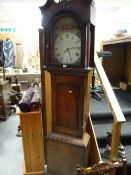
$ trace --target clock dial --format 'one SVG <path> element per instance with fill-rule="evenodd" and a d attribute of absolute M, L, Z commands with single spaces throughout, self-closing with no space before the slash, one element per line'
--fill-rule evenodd
<path fill-rule="evenodd" d="M 54 55 L 55 57 L 60 63 L 65 64 L 71 64 L 78 63 L 80 62 L 81 52 L 81 41 L 79 36 L 74 33 L 70 32 L 64 32 L 58 36 L 55 41 L 54 46 Z"/>
<path fill-rule="evenodd" d="M 56 24 L 55 29 L 53 35 L 53 63 L 62 64 L 68 65 L 69 64 L 79 65 L 81 60 L 81 34 L 75 21 L 74 20 L 74 19 L 68 17 L 64 17 L 66 18 L 63 18 Z"/>

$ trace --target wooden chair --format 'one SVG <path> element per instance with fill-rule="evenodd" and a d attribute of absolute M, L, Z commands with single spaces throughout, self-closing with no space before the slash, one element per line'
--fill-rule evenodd
<path fill-rule="evenodd" d="M 126 175 L 127 173 L 127 163 L 126 159 L 121 160 L 123 161 L 113 162 L 114 163 L 108 162 L 104 162 L 96 164 L 91 167 L 86 168 L 78 166 L 77 167 L 77 175 L 114 175 L 117 169 L 119 168 L 121 173 L 121 175 Z"/>

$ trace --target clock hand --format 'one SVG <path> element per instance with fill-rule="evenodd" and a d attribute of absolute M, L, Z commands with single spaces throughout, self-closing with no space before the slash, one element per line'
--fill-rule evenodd
<path fill-rule="evenodd" d="M 69 48 L 68 48 L 65 50 L 64 51 L 65 54 L 67 52 Z"/>
<path fill-rule="evenodd" d="M 68 53 L 70 49 L 80 48 L 82 47 L 70 47 L 72 48 L 67 48 L 64 52 L 65 54 L 68 50 Z"/>
<path fill-rule="evenodd" d="M 71 55 L 69 49 L 71 48 L 66 48 L 66 50 L 64 50 L 64 53 L 68 52 L 70 59 L 71 60 L 72 60 Z"/>
<path fill-rule="evenodd" d="M 70 60 L 72 60 L 70 52 L 70 49 L 69 51 L 70 48 L 67 48 L 67 50 L 69 54 Z"/>
<path fill-rule="evenodd" d="M 68 48 L 71 49 L 80 48 L 82 47 L 70 47 L 72 48 Z"/>

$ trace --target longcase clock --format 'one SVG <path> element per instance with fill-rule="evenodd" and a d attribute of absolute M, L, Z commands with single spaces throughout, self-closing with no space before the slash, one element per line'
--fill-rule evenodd
<path fill-rule="evenodd" d="M 39 29 L 40 47 L 41 70 L 42 78 L 42 88 L 44 96 L 43 96 L 46 108 L 46 113 L 45 117 L 46 129 L 47 134 L 45 139 L 46 147 L 46 159 L 48 174 L 55 175 L 75 175 L 76 165 L 88 166 L 88 154 L 90 146 L 90 135 L 86 131 L 86 123 L 89 112 L 90 76 L 90 67 L 93 66 L 94 42 L 94 34 L 95 28 L 94 24 L 95 10 L 93 0 L 62 0 L 57 3 L 53 0 L 47 0 L 46 4 L 40 8 L 42 15 L 42 23 L 43 29 Z M 47 71 L 50 79 L 47 86 Z"/>

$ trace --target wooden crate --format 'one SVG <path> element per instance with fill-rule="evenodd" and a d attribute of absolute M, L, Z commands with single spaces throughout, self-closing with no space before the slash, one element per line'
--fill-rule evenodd
<path fill-rule="evenodd" d="M 44 163 L 45 165 L 44 156 L 44 147 L 43 138 L 42 119 L 40 110 L 35 112 L 22 113 L 20 112 L 19 114 L 20 118 L 20 122 L 22 133 L 23 148 L 24 156 L 23 175 L 44 175 Z"/>

